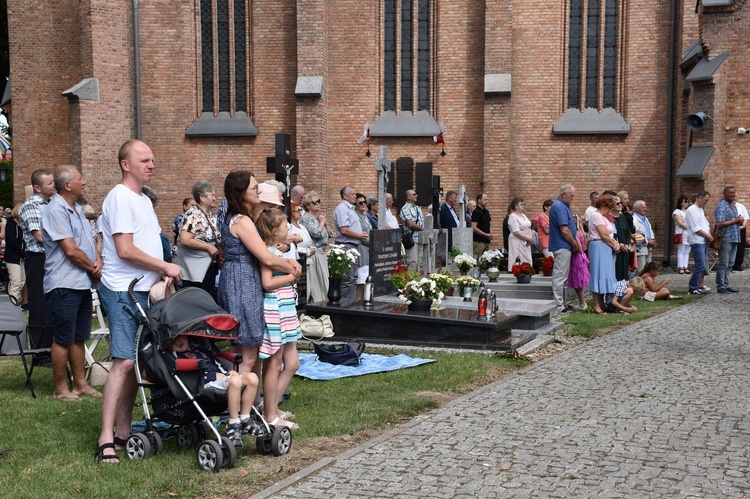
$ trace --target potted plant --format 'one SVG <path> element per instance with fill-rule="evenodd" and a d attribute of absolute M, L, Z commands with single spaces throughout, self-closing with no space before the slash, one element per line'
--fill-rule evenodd
<path fill-rule="evenodd" d="M 492 249 L 484 252 L 480 257 L 480 265 L 486 269 L 485 272 L 489 278 L 489 282 L 497 282 L 497 279 L 500 273 L 499 267 L 504 256 L 503 250 L 496 249 Z"/>
<path fill-rule="evenodd" d="M 461 250 L 456 246 L 452 246 L 449 250 L 448 253 L 448 257 L 450 258 L 454 258 L 458 255 L 461 254 Z"/>
<path fill-rule="evenodd" d="M 516 278 L 518 283 L 530 283 L 531 277 L 535 272 L 531 263 L 527 262 L 518 262 L 513 265 L 511 270 L 513 274 Z"/>
<path fill-rule="evenodd" d="M 432 273 L 427 276 L 435 282 L 439 291 L 443 292 L 446 295 L 452 295 L 454 282 L 456 278 L 455 274 L 454 274 L 448 270 L 444 269 L 436 273 Z"/>
<path fill-rule="evenodd" d="M 429 310 L 433 303 L 440 303 L 444 296 L 443 292 L 439 290 L 435 281 L 428 278 L 422 278 L 418 280 L 411 280 L 406 283 L 403 288 L 399 290 L 399 299 L 408 305 L 410 310 L 421 311 Z"/>
<path fill-rule="evenodd" d="M 418 279 L 419 275 L 416 271 L 410 270 L 402 260 L 400 260 L 395 264 L 394 264 L 390 272 L 390 281 L 394 290 L 399 290 L 403 288 L 407 282 Z"/>
<path fill-rule="evenodd" d="M 340 245 L 333 244 L 329 246 L 327 258 L 329 273 L 328 306 L 335 306 L 340 305 L 341 293 L 341 281 L 348 276 L 353 265 L 358 261 L 359 255 L 358 251 L 353 248 L 346 250 Z"/>
<path fill-rule="evenodd" d="M 474 278 L 470 276 L 459 276 L 455 281 L 460 293 L 464 294 L 465 288 L 470 287 L 472 291 L 476 291 L 479 285 L 479 280 Z"/>
<path fill-rule="evenodd" d="M 554 258 L 553 256 L 549 256 L 544 260 L 543 265 L 542 272 L 544 276 L 548 276 L 552 275 L 552 272 L 554 264 Z"/>
<path fill-rule="evenodd" d="M 477 265 L 476 259 L 469 255 L 463 253 L 454 257 L 454 262 L 458 268 L 462 275 L 465 275 L 469 270 Z"/>

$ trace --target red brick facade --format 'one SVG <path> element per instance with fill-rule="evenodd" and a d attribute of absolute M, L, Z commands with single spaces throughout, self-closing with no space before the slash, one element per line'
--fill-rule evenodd
<path fill-rule="evenodd" d="M 749 200 L 750 182 L 747 178 L 750 136 L 738 136 L 736 126 L 750 127 L 748 52 L 743 39 L 750 22 L 731 7 L 722 12 L 694 14 L 695 2 L 679 1 L 677 58 L 699 36 L 710 59 L 727 49 L 732 53 L 710 82 L 691 86 L 684 83 L 685 74 L 677 68 L 673 172 L 677 170 L 690 144 L 712 143 L 717 149 L 701 181 L 675 181 L 672 199 L 665 199 L 670 8 L 670 0 L 623 0 L 619 59 L 618 110 L 632 128 L 627 135 L 554 135 L 551 129 L 566 109 L 567 2 L 454 0 L 450 2 L 432 1 L 433 118 L 445 120 L 447 157 L 430 137 L 372 138 L 371 150 L 386 144 L 391 159 L 409 155 L 417 162 L 431 162 L 446 191 L 464 183 L 471 197 L 481 190 L 489 194 L 497 229 L 512 196 L 524 195 L 531 216 L 536 215 L 544 198 L 554 198 L 561 184 L 571 182 L 579 189 L 574 211 L 583 213 L 591 190 L 628 189 L 632 200 L 645 199 L 662 248 L 669 220 L 666 214 L 680 190 L 695 191 L 705 187 L 717 197 L 723 182 L 735 182 L 740 200 Z M 185 131 L 200 114 L 199 1 L 147 0 L 139 2 L 142 111 L 142 139 L 153 148 L 158 163 L 153 187 L 161 197 L 157 211 L 166 229 L 195 180 L 206 178 L 221 192 L 224 175 L 235 168 L 251 169 L 261 181 L 266 178 L 265 157 L 273 155 L 275 133 L 290 133 L 293 154 L 300 159 L 299 183 L 322 194 L 327 212 L 337 204 L 339 187 L 349 182 L 367 194 L 375 194 L 374 158 L 365 157 L 365 147 L 356 143 L 365 122 L 379 118 L 383 108 L 383 2 L 352 0 L 249 0 L 249 114 L 259 131 L 257 137 L 186 138 Z M 110 0 L 8 0 L 14 107 L 14 153 L 18 199 L 33 169 L 65 163 L 80 164 L 89 182 L 89 196 L 96 206 L 119 178 L 115 157 L 119 144 L 136 133 L 132 1 Z M 100 101 L 69 100 L 60 94 L 84 78 L 98 78 Z M 295 97 L 297 76 L 324 76 L 322 97 Z M 484 94 L 484 74 L 511 74 L 511 94 Z M 716 124 L 690 136 L 684 117 L 699 109 L 714 117 Z"/>

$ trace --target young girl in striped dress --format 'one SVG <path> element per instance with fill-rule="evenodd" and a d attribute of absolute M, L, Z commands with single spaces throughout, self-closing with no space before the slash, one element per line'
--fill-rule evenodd
<path fill-rule="evenodd" d="M 260 348 L 259 357 L 263 362 L 263 371 L 262 375 L 264 400 L 263 405 L 264 418 L 273 426 L 286 426 L 292 429 L 298 429 L 298 425 L 290 421 L 295 415 L 278 409 L 278 403 L 299 366 L 299 359 L 295 342 L 302 336 L 296 310 L 296 295 L 293 285 L 295 281 L 294 275 L 276 272 L 264 266 L 261 269 L 261 280 L 264 290 L 263 308 L 265 323 L 263 342 Z M 282 252 L 276 248 L 276 244 L 287 241 L 288 225 L 285 214 L 276 208 L 261 212 L 255 223 L 261 237 L 271 252 L 281 256 Z"/>

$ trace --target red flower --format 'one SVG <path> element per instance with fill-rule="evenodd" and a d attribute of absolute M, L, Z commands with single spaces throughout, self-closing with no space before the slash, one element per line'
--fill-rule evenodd
<path fill-rule="evenodd" d="M 531 264 L 527 262 L 523 262 L 521 263 L 517 263 L 512 266 L 512 272 L 514 276 L 518 277 L 519 275 L 526 274 L 532 275 L 536 273 L 535 272 Z"/>
<path fill-rule="evenodd" d="M 543 267 L 543 275 L 548 276 L 552 274 L 552 272 L 554 264 L 554 258 L 553 256 L 549 256 L 544 260 Z"/>

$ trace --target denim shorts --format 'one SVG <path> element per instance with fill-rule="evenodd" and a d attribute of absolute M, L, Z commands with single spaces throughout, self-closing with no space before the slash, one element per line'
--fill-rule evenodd
<path fill-rule="evenodd" d="M 53 325 L 53 341 L 61 346 L 68 347 L 79 341 L 86 341 L 90 338 L 91 326 L 92 299 L 91 290 L 80 290 L 63 288 L 57 288 L 46 294 L 48 307 Z"/>
<path fill-rule="evenodd" d="M 126 291 L 112 291 L 101 283 L 99 293 L 103 308 L 107 314 L 111 343 L 111 354 L 113 358 L 134 360 L 135 339 L 138 328 L 138 322 L 122 308 L 125 307 L 133 313 L 136 317 L 140 317 L 140 313 Z M 133 291 L 145 313 L 148 309 L 148 291 Z"/>

